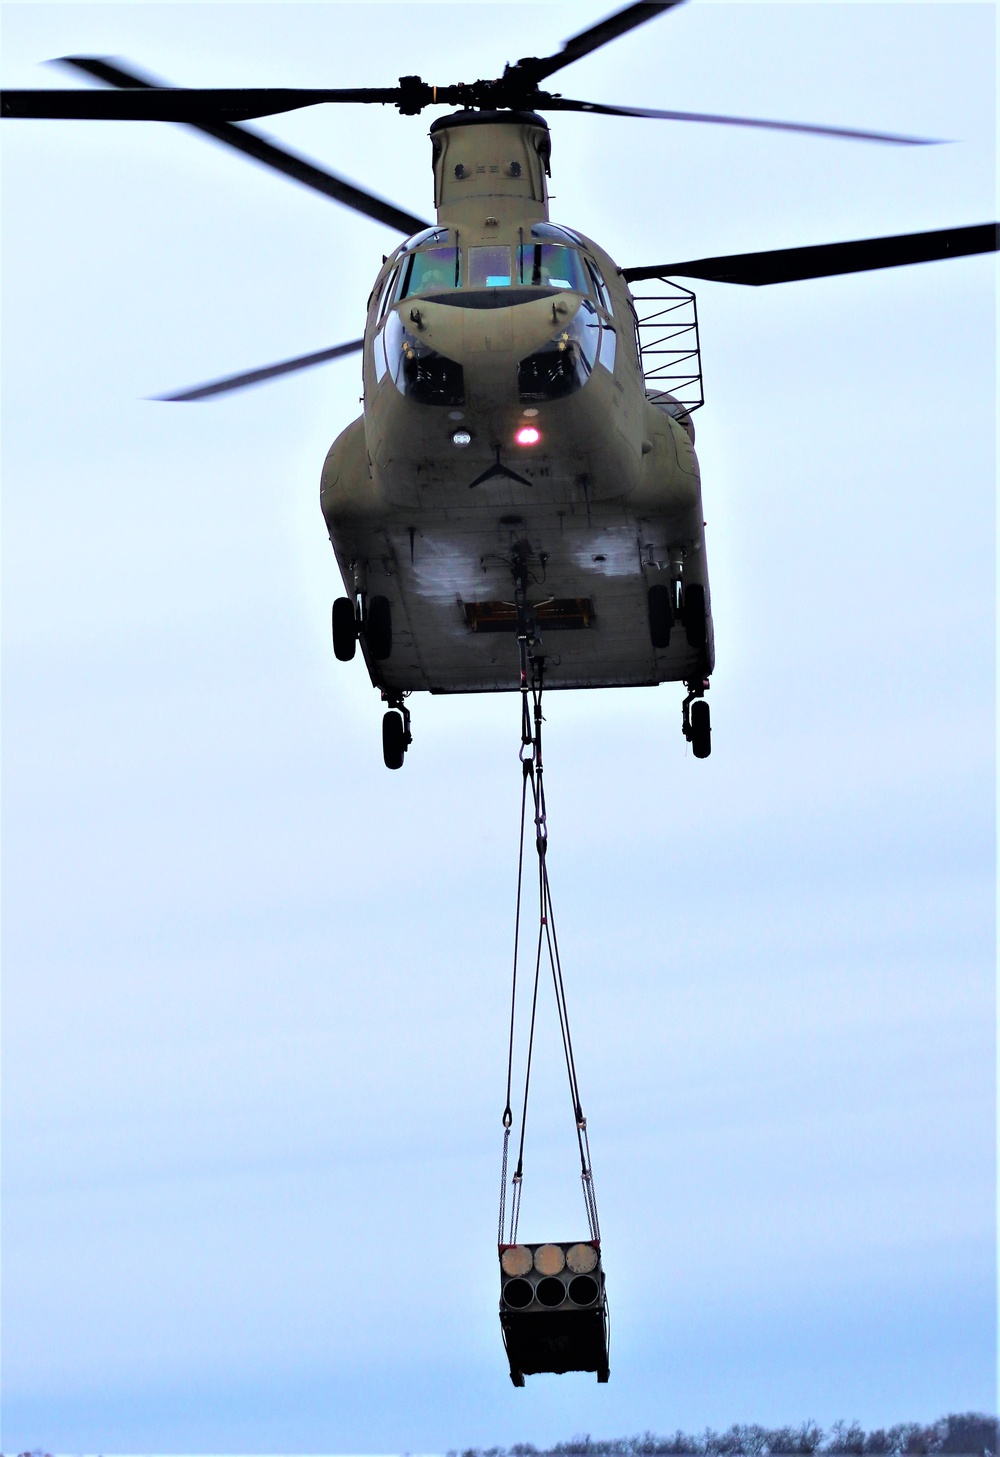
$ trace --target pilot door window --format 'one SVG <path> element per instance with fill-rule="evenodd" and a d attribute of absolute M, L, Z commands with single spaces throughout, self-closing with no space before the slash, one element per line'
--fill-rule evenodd
<path fill-rule="evenodd" d="M 587 266 L 593 285 L 593 289 L 602 306 L 609 315 L 613 312 L 610 295 L 603 277 L 595 261 L 587 258 Z"/>

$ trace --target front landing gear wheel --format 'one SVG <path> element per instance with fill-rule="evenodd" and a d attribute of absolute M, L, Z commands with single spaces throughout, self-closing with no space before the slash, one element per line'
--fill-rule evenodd
<path fill-rule="evenodd" d="M 691 704 L 690 715 L 690 736 L 694 757 L 704 759 L 710 756 L 711 748 L 710 706 L 703 700 L 698 700 Z"/>
<path fill-rule="evenodd" d="M 343 597 L 334 600 L 332 612 L 332 627 L 334 651 L 337 659 L 345 662 L 354 659 L 357 641 L 357 625 L 354 604 L 349 598 Z"/>
<path fill-rule="evenodd" d="M 684 737 L 692 746 L 693 753 L 696 758 L 705 759 L 711 755 L 711 731 L 709 706 L 704 700 L 704 694 L 710 686 L 708 678 L 687 680 L 685 685 L 688 691 L 682 705 L 682 729 Z"/>
<path fill-rule="evenodd" d="M 400 712 L 390 709 L 384 714 L 382 726 L 382 737 L 384 762 L 387 768 L 396 770 L 401 769 L 406 749 L 406 730 L 403 716 Z"/>

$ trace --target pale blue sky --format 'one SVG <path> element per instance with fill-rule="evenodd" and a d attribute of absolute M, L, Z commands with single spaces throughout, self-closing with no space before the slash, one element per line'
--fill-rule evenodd
<path fill-rule="evenodd" d="M 511 698 L 415 700 L 415 744 L 400 775 L 381 765 L 378 703 L 361 666 L 333 660 L 328 605 L 339 589 L 317 502 L 326 446 L 358 410 L 355 359 L 209 405 L 159 406 L 142 397 L 354 337 L 390 232 L 178 128 L 109 124 L 3 123 L 4 831 L 4 1450 L 387 1452 L 842 1416 L 873 1424 L 994 1406 L 994 261 L 980 258 L 772 289 L 698 288 L 708 406 L 697 417 L 718 643 L 711 760 L 684 752 L 676 687 L 551 698 L 547 748 L 552 873 L 602 1214 L 613 1325 L 612 1378 L 508 1379 L 497 1326 L 494 1240 L 518 790 L 516 702 Z M 956 138 L 954 146 L 909 150 L 664 123 L 553 117 L 553 217 L 590 233 L 623 265 L 980 222 L 995 216 L 995 9 L 990 5 L 692 3 L 563 73 L 560 90 L 595 100 L 783 117 Z M 38 62 L 73 51 L 123 56 L 179 84 L 391 85 L 400 74 L 467 81 L 558 42 L 612 5 L 4 5 L 3 84 L 59 84 Z M 261 129 L 417 213 L 431 215 L 428 119 L 346 109 L 262 121 Z M 576 1238 L 584 1225 L 550 1020 L 546 1025 L 521 1225 L 526 1238 Z"/>

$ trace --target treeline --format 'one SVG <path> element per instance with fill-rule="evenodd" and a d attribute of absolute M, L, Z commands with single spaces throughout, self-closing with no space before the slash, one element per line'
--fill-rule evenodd
<path fill-rule="evenodd" d="M 754 1424 L 735 1424 L 722 1433 L 708 1428 L 699 1437 L 679 1430 L 667 1438 L 649 1433 L 625 1438 L 593 1439 L 586 1434 L 545 1449 L 526 1442 L 506 1448 L 451 1450 L 446 1457 L 823 1457 L 829 1453 L 842 1457 L 998 1457 L 998 1421 L 982 1413 L 949 1414 L 930 1425 L 909 1422 L 867 1431 L 856 1422 L 837 1421 L 828 1431 L 809 1421 L 796 1427 L 769 1428 Z"/>

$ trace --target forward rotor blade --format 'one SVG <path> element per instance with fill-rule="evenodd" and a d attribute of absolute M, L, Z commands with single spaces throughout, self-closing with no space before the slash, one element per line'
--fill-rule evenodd
<path fill-rule="evenodd" d="M 341 102 L 397 103 L 401 94 L 399 88 L 361 88 L 344 90 L 283 88 L 245 88 L 215 89 L 152 87 L 106 93 L 77 90 L 8 90 L 0 93 L 0 114 L 9 118 L 160 121 L 202 123 L 238 122 L 326 103 Z"/>
<path fill-rule="evenodd" d="M 361 351 L 365 340 L 360 339 L 351 342 L 254 370 L 227 377 L 179 392 L 152 397 L 157 400 L 168 402 L 191 402 L 242 389 L 284 375 L 304 370 L 333 359 Z"/>
<path fill-rule="evenodd" d="M 257 161 L 350 208 L 409 235 L 429 227 L 426 222 L 277 145 L 250 129 L 230 123 L 188 122 L 187 125 L 251 157 Z M 76 69 L 110 86 L 143 89 L 158 87 L 162 83 L 149 76 L 99 57 L 63 57 L 57 63 Z"/>
<path fill-rule="evenodd" d="M 545 110 L 560 110 L 608 115 L 703 123 L 774 130 L 905 145 L 941 145 L 941 139 L 931 139 L 854 129 L 761 119 L 611 105 L 579 101 L 561 97 L 545 97 L 541 104 Z"/>
<path fill-rule="evenodd" d="M 536 81 L 543 79 L 642 24 L 683 2 L 683 0 L 667 0 L 663 3 L 647 3 L 643 2 L 629 5 L 566 41 L 559 53 L 543 58 L 528 58 L 517 65 L 530 72 Z"/>
<path fill-rule="evenodd" d="M 838 243 L 709 258 L 645 268 L 625 268 L 621 275 L 629 282 L 658 277 L 676 276 L 755 286 L 825 277 L 998 251 L 1000 247 L 1000 224 L 995 222 L 967 227 Z"/>

